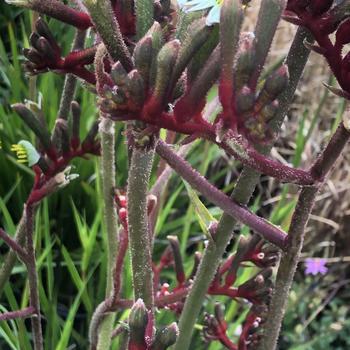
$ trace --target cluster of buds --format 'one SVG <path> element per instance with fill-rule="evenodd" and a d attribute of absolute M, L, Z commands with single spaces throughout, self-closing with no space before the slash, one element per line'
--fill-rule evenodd
<path fill-rule="evenodd" d="M 266 80 L 261 90 L 258 95 L 247 85 L 243 85 L 236 96 L 235 102 L 235 106 L 237 118 L 237 127 L 240 133 L 245 135 L 250 140 L 255 143 L 270 142 L 273 138 L 272 130 L 269 127 L 269 123 L 274 117 L 278 111 L 279 105 L 277 98 L 284 90 L 288 83 L 288 71 L 287 66 L 284 65 L 269 76 Z M 242 73 L 245 71 L 244 62 L 246 55 L 251 56 L 251 53 L 242 53 L 242 59 L 237 62 L 241 64 L 237 67 L 242 69 Z M 242 77 L 240 84 L 244 77 L 238 74 L 238 78 Z M 241 73 L 239 69 L 237 69 L 237 72 Z"/>
<path fill-rule="evenodd" d="M 315 44 L 304 42 L 307 47 L 317 53 L 323 55 L 326 59 L 340 86 L 340 89 L 327 86 L 332 92 L 347 99 L 350 99 L 350 53 L 344 54 L 343 49 L 345 45 L 350 43 L 350 5 L 348 1 L 320 0 L 311 0 L 307 1 L 297 0 L 289 0 L 286 10 L 284 18 L 294 24 L 306 27 L 311 32 L 317 43 Z M 329 37 L 335 33 L 335 41 Z"/>
<path fill-rule="evenodd" d="M 203 332 L 204 338 L 207 342 L 214 341 L 218 341 L 229 350 L 244 350 L 255 349 L 261 338 L 261 336 L 258 331 L 262 321 L 260 316 L 261 312 L 258 307 L 252 307 L 252 309 L 247 316 L 239 336 L 238 345 L 231 341 L 227 333 L 228 325 L 224 317 L 224 311 L 222 307 L 219 303 L 215 303 L 214 315 L 208 314 L 205 315 Z"/>
<path fill-rule="evenodd" d="M 78 157 L 84 157 L 89 154 L 96 155 L 100 155 L 100 143 L 96 138 L 98 131 L 98 122 L 94 123 L 84 140 L 80 142 L 80 108 L 78 103 L 73 101 L 71 105 L 72 118 L 69 120 L 58 118 L 53 133 L 49 131 L 39 108 L 36 104 L 28 103 L 27 105 L 18 103 L 11 106 L 18 114 L 25 123 L 34 133 L 37 139 L 38 146 L 35 148 L 25 141 L 21 141 L 15 150 L 22 158 L 24 150 L 27 154 L 28 165 L 33 167 L 36 176 L 34 186 L 27 203 L 36 203 L 52 192 L 52 187 L 56 188 L 65 185 L 68 181 L 76 177 L 74 174 L 69 174 L 70 170 L 68 166 L 72 159 Z"/>
<path fill-rule="evenodd" d="M 128 349 L 133 350 L 164 350 L 175 344 L 178 334 L 178 328 L 176 323 L 173 323 L 168 326 L 159 327 L 155 330 L 153 317 L 150 311 L 148 311 L 142 299 L 138 299 L 134 304 L 131 309 L 128 322 L 129 328 L 129 344 Z"/>
<path fill-rule="evenodd" d="M 45 21 L 40 17 L 35 24 L 35 30 L 31 35 L 29 39 L 31 47 L 22 51 L 27 60 L 24 64 L 24 67 L 27 72 L 32 75 L 42 73 L 50 70 L 65 74 L 66 73 L 71 73 L 76 75 L 88 82 L 95 85 L 96 80 L 93 72 L 90 71 L 85 67 L 93 62 L 97 48 L 94 46 L 86 49 L 76 50 L 70 53 L 65 57 L 61 56 L 62 52 L 54 37 Z"/>
<path fill-rule="evenodd" d="M 202 118 L 201 113 L 205 103 L 206 93 L 219 76 L 220 55 L 218 46 L 207 60 L 204 70 L 205 74 L 200 74 L 193 69 L 192 64 L 195 59 L 195 52 L 207 40 L 211 38 L 214 30 L 206 26 L 203 20 L 199 20 L 189 27 L 186 39 L 182 44 L 178 39 L 171 40 L 163 44 L 162 28 L 156 21 L 145 36 L 137 43 L 133 52 L 134 69 L 128 73 L 119 61 L 112 66 L 110 76 L 114 84 L 104 84 L 100 100 L 101 109 L 115 120 L 140 120 L 150 124 L 191 135 L 196 134 L 209 137 L 216 133 L 215 128 L 224 120 L 225 126 L 237 131 L 251 141 L 257 143 L 271 140 L 271 133 L 268 127 L 268 123 L 274 116 L 278 108 L 277 99 L 288 83 L 288 72 L 287 67 L 283 66 L 268 77 L 259 93 L 249 83 L 255 70 L 255 45 L 254 38 L 250 35 L 242 35 L 241 46 L 235 67 L 235 91 L 228 92 L 231 96 L 231 112 L 228 116 L 226 111 L 219 115 L 213 126 Z"/>
<path fill-rule="evenodd" d="M 278 262 L 280 253 L 278 249 L 254 236 L 249 239 L 241 238 L 236 253 L 224 260 L 218 269 L 216 275 L 209 288 L 207 294 L 214 296 L 226 296 L 233 300 L 240 299 L 248 301 L 252 306 L 247 316 L 239 344 L 249 344 L 258 339 L 256 331 L 263 318 L 269 304 L 273 286 L 271 281 L 272 269 Z M 185 298 L 192 285 L 192 279 L 195 274 L 201 260 L 201 254 L 196 252 L 193 270 L 186 278 L 182 261 L 179 244 L 176 236 L 168 236 L 169 244 L 162 255 L 159 264 L 154 266 L 154 287 L 156 291 L 156 303 L 158 307 L 164 307 L 178 314 L 182 311 Z M 221 308 L 217 305 L 215 317 L 206 315 L 204 332 L 206 340 L 219 340 L 230 349 L 237 349 L 236 345 L 231 342 L 226 335 L 227 325 L 224 320 Z M 238 286 L 234 286 L 239 268 L 249 268 L 244 264 L 249 261 L 262 270 Z M 169 284 L 161 281 L 160 275 L 163 269 L 172 265 L 175 269 L 177 282 L 176 286 L 171 290 Z M 164 299 L 167 303 L 159 302 Z M 245 346 L 238 349 L 247 349 Z M 231 348 L 226 344 L 232 344 Z"/>

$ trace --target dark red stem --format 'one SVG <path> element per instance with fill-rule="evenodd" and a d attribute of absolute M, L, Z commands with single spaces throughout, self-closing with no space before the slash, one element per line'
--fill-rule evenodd
<path fill-rule="evenodd" d="M 261 235 L 267 240 L 273 243 L 284 250 L 287 235 L 278 228 L 274 226 L 264 219 L 259 217 L 250 211 L 246 207 L 235 202 L 211 184 L 201 175 L 186 161 L 173 152 L 170 147 L 160 140 L 159 141 L 156 147 L 156 151 L 161 157 L 165 159 L 172 168 L 195 189 L 197 190 L 225 212 L 226 213 L 242 223 L 247 225 Z"/>

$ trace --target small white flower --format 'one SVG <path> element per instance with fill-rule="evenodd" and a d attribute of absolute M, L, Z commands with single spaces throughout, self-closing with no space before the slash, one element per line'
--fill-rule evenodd
<path fill-rule="evenodd" d="M 178 0 L 179 6 L 186 12 L 190 12 L 202 10 L 206 9 L 210 9 L 210 10 L 206 18 L 206 25 L 209 26 L 220 22 L 220 14 L 221 6 L 224 0 Z"/>

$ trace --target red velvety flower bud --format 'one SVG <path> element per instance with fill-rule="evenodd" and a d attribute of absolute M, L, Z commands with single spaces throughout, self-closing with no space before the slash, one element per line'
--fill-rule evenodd
<path fill-rule="evenodd" d="M 350 18 L 348 18 L 348 19 L 341 23 L 336 33 L 336 45 L 342 47 L 342 46 L 347 44 L 350 43 Z"/>

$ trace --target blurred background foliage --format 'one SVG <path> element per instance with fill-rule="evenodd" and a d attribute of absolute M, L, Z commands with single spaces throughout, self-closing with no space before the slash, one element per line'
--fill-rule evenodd
<path fill-rule="evenodd" d="M 106 263 L 106 242 L 101 217 L 98 159 L 91 158 L 86 160 L 76 160 L 73 167 L 80 177 L 65 189 L 45 200 L 37 214 L 36 241 L 41 283 L 40 296 L 44 317 L 46 349 L 88 349 L 87 330 L 93 310 L 103 300 Z M 309 227 L 303 256 L 316 256 L 330 259 L 329 270 L 326 275 L 305 278 L 303 263 L 298 270 L 279 348 L 296 350 L 349 349 L 350 319 L 348 305 L 350 301 L 349 277 L 350 219 L 350 153 L 345 151 L 345 156 L 320 193 Z M 33 141 L 33 136 L 10 108 L 10 104 L 30 99 L 41 102 L 47 123 L 51 128 L 56 118 L 64 77 L 50 72 L 36 78 L 37 93 L 31 97 L 29 78 L 24 75 L 21 65 L 23 58 L 21 50 L 27 46 L 33 18 L 29 12 L 6 4 L 2 1 L 0 8 L 0 225 L 13 235 L 21 215 L 24 203 L 32 185 L 33 173 L 29 168 L 16 162 L 15 156 L 10 150 L 11 145 L 23 139 Z M 345 109 L 344 101 L 329 95 L 321 85 L 322 81 L 332 82 L 327 68 L 319 58 L 312 56 L 290 112 L 282 136 L 273 150 L 273 157 L 306 168 L 335 128 Z M 194 250 L 203 250 L 204 236 L 185 187 L 179 178 L 172 177 L 156 227 L 157 236 L 154 254 L 157 258 L 166 247 L 166 235 L 179 235 L 187 273 L 192 270 Z M 283 186 L 263 176 L 250 204 L 254 210 L 287 229 L 294 207 L 297 190 L 296 186 Z M 233 188 L 241 167 L 212 144 L 202 141 L 194 146 L 188 157 L 191 163 L 220 188 L 229 193 Z M 25 281 L 25 269 L 19 262 L 1 298 L 0 311 L 13 310 L 26 306 L 28 291 Z M 28 321 L 0 322 L 0 348 L 31 350 Z M 95 97 L 80 86 L 76 97 L 82 108 L 82 134 L 86 133 L 97 116 Z M 120 188 L 125 187 L 127 174 L 127 151 L 123 136 L 123 125 L 119 122 L 116 128 L 117 136 L 117 183 Z M 270 61 L 274 65 L 287 51 L 294 31 L 287 24 L 283 24 L 276 38 Z M 229 333 L 233 339 L 239 330 L 245 305 L 219 298 L 226 306 L 226 317 L 229 322 Z M 49 19 L 49 25 L 65 52 L 69 51 L 74 33 L 71 28 Z M 221 350 L 222 345 L 215 343 L 204 345 L 200 337 L 202 320 L 200 318 L 192 345 L 193 349 Z M 132 296 L 130 271 L 127 259 L 124 273 L 123 296 L 128 299 Z M 165 311 L 158 319 L 159 324 L 168 323 L 174 319 L 173 313 Z M 254 273 L 253 269 L 244 269 L 239 279 L 246 280 Z M 247 26 L 254 24 L 254 11 L 258 6 L 254 0 Z M 206 202 L 213 217 L 219 218 L 221 211 Z M 162 277 L 163 281 L 171 284 L 173 273 L 170 269 Z M 206 300 L 206 311 L 213 311 L 214 297 Z M 8 248 L 0 241 L 0 262 Z M 119 312 L 121 321 L 127 317 L 127 312 Z M 244 228 L 236 233 L 249 234 L 249 230 Z M 118 349 L 118 339 L 113 344 L 113 349 Z M 209 98 L 216 96 L 213 90 Z"/>

